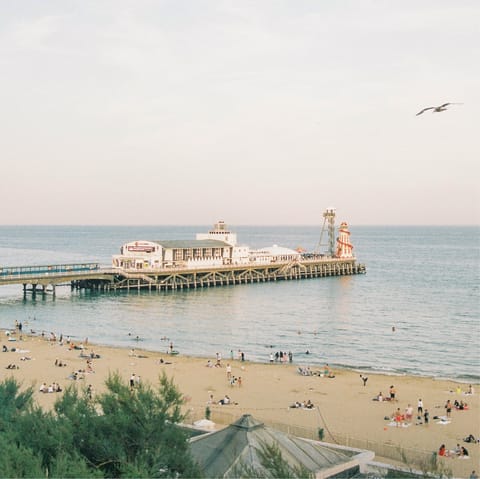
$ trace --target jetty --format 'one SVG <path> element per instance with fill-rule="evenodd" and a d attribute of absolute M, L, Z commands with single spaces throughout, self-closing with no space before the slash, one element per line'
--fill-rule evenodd
<path fill-rule="evenodd" d="M 0 285 L 22 284 L 24 297 L 30 292 L 34 299 L 39 293 L 43 297 L 50 293 L 54 298 L 58 286 L 68 286 L 73 290 L 83 290 L 109 292 L 140 290 L 157 291 L 192 289 L 287 280 L 296 280 L 362 274 L 366 272 L 365 264 L 356 263 L 347 223 L 342 222 L 335 242 L 334 212 L 331 208 L 324 213 L 325 220 L 319 244 L 324 230 L 328 230 L 328 251 L 325 255 L 317 251 L 310 253 L 300 249 L 294 250 L 276 245 L 259 249 L 251 249 L 247 246 L 237 244 L 236 234 L 229 231 L 224 222 L 220 221 L 206 234 L 197 234 L 196 240 L 137 240 L 124 244 L 120 249 L 120 254 L 112 256 L 112 266 L 103 268 L 99 263 L 92 262 L 35 266 L 0 267 Z"/>
<path fill-rule="evenodd" d="M 106 292 L 115 291 L 147 290 L 152 291 L 187 289 L 287 280 L 295 280 L 334 276 L 361 274 L 366 272 L 365 265 L 357 263 L 353 260 L 319 257 L 313 257 L 293 262 L 280 262 L 273 265 L 259 265 L 221 266 L 204 268 L 152 270 L 148 272 L 135 272 L 109 268 L 98 268 L 91 271 L 77 272 L 73 271 L 67 272 L 56 271 L 57 268 L 66 265 L 50 265 L 51 270 L 47 273 L 26 273 L 6 274 L 0 276 L 0 285 L 7 285 L 18 284 L 23 285 L 24 297 L 29 293 L 34 297 L 40 295 L 55 294 L 57 286 L 69 286 L 73 291 L 81 289 Z M 19 267 L 29 269 L 36 267 Z M 78 265 L 67 265 L 74 268 Z"/>

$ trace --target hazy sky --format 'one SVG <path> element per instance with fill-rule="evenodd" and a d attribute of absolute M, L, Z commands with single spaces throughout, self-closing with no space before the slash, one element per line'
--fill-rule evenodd
<path fill-rule="evenodd" d="M 211 224 L 222 218 L 229 224 L 321 224 L 324 209 L 335 206 L 339 220 L 359 224 L 479 224 L 480 123 L 476 114 L 480 106 L 480 1 L 426 1 L 228 0 L 81 0 L 3 1 L 0 10 L 0 153 L 1 157 L 0 224 Z M 415 115 L 421 108 L 449 102 L 462 102 L 445 112 Z"/>

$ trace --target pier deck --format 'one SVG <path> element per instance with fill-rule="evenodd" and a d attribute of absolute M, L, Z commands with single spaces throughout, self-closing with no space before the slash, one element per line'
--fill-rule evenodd
<path fill-rule="evenodd" d="M 263 282 L 361 274 L 366 272 L 365 265 L 357 263 L 355 259 L 343 259 L 322 257 L 288 262 L 279 262 L 263 264 L 227 265 L 214 267 L 145 269 L 141 270 L 128 269 L 91 267 L 90 269 L 76 270 L 76 265 L 70 265 L 66 268 L 61 265 L 54 265 L 44 272 L 35 272 L 34 267 L 19 267 L 14 275 L 7 267 L 0 272 L 0 285 L 23 284 L 24 296 L 30 291 L 34 297 L 37 292 L 44 295 L 51 292 L 54 296 L 56 286 L 70 286 L 72 290 L 84 289 L 97 291 L 148 290 L 167 290 L 188 289 Z"/>

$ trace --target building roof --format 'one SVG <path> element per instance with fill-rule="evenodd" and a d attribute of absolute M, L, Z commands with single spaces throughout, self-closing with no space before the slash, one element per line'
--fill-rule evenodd
<path fill-rule="evenodd" d="M 223 241 L 210 239 L 204 239 L 202 240 L 153 240 L 152 242 L 156 243 L 160 245 L 165 248 L 175 249 L 174 248 L 180 249 L 197 248 L 215 248 L 232 247 L 229 243 Z"/>
<path fill-rule="evenodd" d="M 266 253 L 273 256 L 290 256 L 294 255 L 296 256 L 301 254 L 298 251 L 288 248 L 276 245 L 272 245 L 272 246 L 265 247 L 252 251 L 252 253 Z"/>
<path fill-rule="evenodd" d="M 354 453 L 350 451 L 336 450 L 314 441 L 309 441 L 286 434 L 266 426 L 251 416 L 247 414 L 229 426 L 219 431 L 194 438 L 190 442 L 191 453 L 200 465 L 206 477 L 240 477 L 242 467 L 253 468 L 261 474 L 266 471 L 261 463 L 259 452 L 263 445 L 277 444 L 284 459 L 292 466 L 301 466 L 313 472 L 332 468 L 350 462 Z"/>

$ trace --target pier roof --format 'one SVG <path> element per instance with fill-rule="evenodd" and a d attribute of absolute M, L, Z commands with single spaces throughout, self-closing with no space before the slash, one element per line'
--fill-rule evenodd
<path fill-rule="evenodd" d="M 181 249 L 194 248 L 211 248 L 232 247 L 229 243 L 223 241 L 210 239 L 204 239 L 202 240 L 154 240 L 153 242 L 158 244 L 165 248 L 177 248 Z"/>

